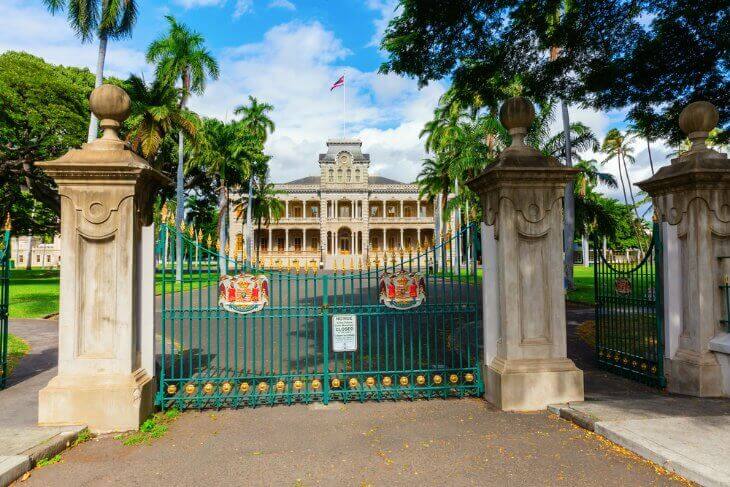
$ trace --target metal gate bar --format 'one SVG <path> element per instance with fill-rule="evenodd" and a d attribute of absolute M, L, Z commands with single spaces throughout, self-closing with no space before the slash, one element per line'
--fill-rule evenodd
<path fill-rule="evenodd" d="M 0 250 L 0 389 L 4 388 L 6 384 L 8 372 L 8 347 L 9 335 L 8 326 L 9 304 L 10 266 L 10 257 L 11 253 L 10 244 L 10 223 L 9 216 L 4 229 Z"/>

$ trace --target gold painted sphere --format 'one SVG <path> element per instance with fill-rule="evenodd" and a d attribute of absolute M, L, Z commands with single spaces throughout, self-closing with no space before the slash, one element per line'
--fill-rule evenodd
<path fill-rule="evenodd" d="M 341 382 L 340 379 L 336 378 L 333 378 L 331 382 L 331 387 L 334 388 L 338 388 L 341 386 Z"/>
<path fill-rule="evenodd" d="M 318 390 L 321 386 L 321 381 L 318 379 L 313 379 L 311 385 L 312 389 L 314 390 Z"/>
<path fill-rule="evenodd" d="M 399 383 L 400 385 L 405 387 L 406 386 L 409 384 L 409 378 L 406 376 L 401 376 L 399 379 Z"/>
<path fill-rule="evenodd" d="M 214 391 L 214 387 L 212 383 L 209 382 L 205 384 L 203 388 L 203 392 L 206 394 L 210 394 Z"/>
<path fill-rule="evenodd" d="M 295 380 L 293 384 L 294 389 L 298 391 L 302 389 L 303 385 L 303 382 L 300 380 Z"/>
<path fill-rule="evenodd" d="M 194 394 L 196 392 L 196 388 L 194 384 L 186 384 L 184 389 L 186 394 L 190 395 Z"/>
<path fill-rule="evenodd" d="M 466 373 L 464 379 L 465 377 L 465 381 L 470 383 L 474 381 L 474 375 L 471 373 Z"/>
<path fill-rule="evenodd" d="M 459 379 L 458 375 L 456 374 L 451 374 L 449 377 L 449 381 L 453 384 L 454 384 L 458 383 Z"/>
<path fill-rule="evenodd" d="M 245 394 L 245 393 L 249 392 L 250 388 L 250 386 L 248 382 L 242 382 L 239 388 L 240 392 Z"/>
<path fill-rule="evenodd" d="M 372 387 L 375 385 L 375 381 L 374 377 L 367 377 L 365 381 L 365 383 L 368 387 Z"/>
<path fill-rule="evenodd" d="M 221 391 L 225 394 L 226 394 L 230 393 L 233 387 L 231 383 L 229 382 L 224 382 L 221 386 Z"/>
<path fill-rule="evenodd" d="M 263 381 L 258 384 L 258 391 L 264 393 L 262 392 L 266 392 L 268 390 L 269 386 L 267 382 L 266 382 Z"/>
<path fill-rule="evenodd" d="M 422 375 L 418 375 L 416 378 L 416 384 L 420 386 L 424 385 L 426 382 L 426 380 L 424 376 Z"/>
<path fill-rule="evenodd" d="M 437 374 L 433 376 L 433 383 L 437 385 L 440 385 L 443 381 L 443 379 L 441 375 Z"/>
<path fill-rule="evenodd" d="M 350 378 L 348 383 L 349 385 L 349 387 L 354 388 L 358 387 L 359 381 L 358 383 L 358 379 L 353 377 L 354 378 Z"/>
<path fill-rule="evenodd" d="M 169 384 L 166 390 L 169 395 L 174 395 L 177 391 L 177 386 L 174 384 Z"/>
<path fill-rule="evenodd" d="M 386 376 L 382 378 L 382 382 L 383 386 L 388 387 L 392 385 L 392 379 L 390 376 Z"/>
<path fill-rule="evenodd" d="M 276 391 L 280 392 L 284 391 L 285 387 L 285 383 L 283 380 L 278 380 L 275 386 L 276 390 Z"/>

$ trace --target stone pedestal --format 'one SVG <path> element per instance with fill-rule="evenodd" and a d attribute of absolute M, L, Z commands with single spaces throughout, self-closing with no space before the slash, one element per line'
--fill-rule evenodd
<path fill-rule="evenodd" d="M 730 161 L 725 155 L 706 147 L 705 140 L 718 121 L 718 114 L 713 106 L 705 102 L 697 102 L 688 106 L 680 115 L 680 126 L 693 142 L 691 149 L 672 160 L 671 164 L 662 168 L 651 178 L 637 184 L 652 196 L 656 215 L 661 222 L 668 224 L 676 235 L 678 262 L 675 273 L 665 275 L 664 279 L 675 280 L 677 290 L 675 299 L 680 299 L 679 335 L 677 344 L 669 344 L 677 349 L 667 361 L 667 381 L 669 392 L 704 397 L 722 396 L 721 367 L 715 352 L 710 351 L 710 341 L 722 331 L 720 321 L 725 310 L 720 286 L 724 276 L 730 272 L 730 260 L 717 258 L 730 255 Z"/>
<path fill-rule="evenodd" d="M 142 252 L 142 227 L 151 223 L 152 204 L 156 188 L 168 180 L 127 147 L 117 136 L 117 129 L 129 112 L 129 97 L 119 88 L 105 84 L 92 93 L 90 103 L 104 130 L 104 136 L 78 150 L 72 150 L 58 160 L 37 164 L 57 182 L 61 199 L 61 232 L 63 236 L 61 254 L 59 338 L 59 372 L 39 394 L 39 425 L 85 424 L 94 432 L 135 430 L 153 410 L 155 383 L 142 360 L 141 351 L 147 340 L 140 336 L 142 299 L 139 290 L 139 270 L 147 267 L 141 261 L 142 257 L 153 258 L 149 252 Z"/>
<path fill-rule="evenodd" d="M 505 103 L 500 111 L 500 119 L 512 134 L 513 144 L 502 153 L 498 162 L 467 184 L 480 195 L 486 228 L 482 258 L 490 263 L 489 286 L 484 286 L 485 376 L 487 400 L 503 410 L 536 410 L 545 408 L 549 404 L 583 400 L 583 374 L 566 355 L 566 326 L 563 269 L 563 234 L 562 199 L 565 186 L 575 175 L 577 170 L 563 166 L 556 159 L 543 156 L 536 150 L 524 145 L 523 138 L 534 116 L 533 104 L 524 98 L 513 98 Z"/>

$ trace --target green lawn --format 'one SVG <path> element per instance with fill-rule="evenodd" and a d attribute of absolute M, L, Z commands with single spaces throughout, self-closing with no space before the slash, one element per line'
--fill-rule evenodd
<path fill-rule="evenodd" d="M 8 337 L 7 369 L 6 378 L 10 376 L 13 370 L 20 361 L 22 357 L 28 353 L 30 349 L 29 345 L 22 339 L 14 335 L 10 334 Z"/>
<path fill-rule="evenodd" d="M 593 266 L 589 267 L 585 267 L 582 265 L 576 265 L 574 268 L 574 274 L 575 290 L 568 293 L 567 299 L 570 301 L 591 304 L 595 304 L 594 287 L 594 270 Z"/>
<path fill-rule="evenodd" d="M 59 270 L 33 269 L 29 271 L 22 269 L 11 269 L 9 313 L 10 318 L 40 318 L 58 312 L 59 286 Z"/>

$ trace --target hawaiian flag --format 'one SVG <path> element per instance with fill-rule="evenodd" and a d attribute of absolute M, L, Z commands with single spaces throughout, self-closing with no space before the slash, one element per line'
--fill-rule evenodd
<path fill-rule="evenodd" d="M 344 74 L 331 86 L 330 91 L 334 90 L 334 89 L 339 87 L 344 86 L 345 80 Z"/>

